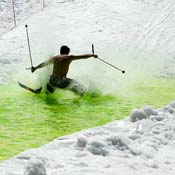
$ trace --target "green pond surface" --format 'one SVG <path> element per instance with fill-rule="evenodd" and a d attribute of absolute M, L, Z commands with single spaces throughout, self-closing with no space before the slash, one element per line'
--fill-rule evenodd
<path fill-rule="evenodd" d="M 83 97 L 79 97 L 68 91 L 58 90 L 52 95 L 48 96 L 44 92 L 37 95 L 29 92 L 15 85 L 4 85 L 0 86 L 1 95 L 0 96 L 0 161 L 5 160 L 14 156 L 27 149 L 38 147 L 49 142 L 58 137 L 88 128 L 102 125 L 109 122 L 127 117 L 134 108 L 139 108 L 147 104 L 152 105 L 157 108 L 167 104 L 171 101 L 175 99 L 175 81 L 171 79 L 153 79 L 150 83 L 144 84 L 136 84 L 128 89 L 124 96 L 119 92 L 114 95 L 99 95 L 91 93 L 87 94 Z"/>

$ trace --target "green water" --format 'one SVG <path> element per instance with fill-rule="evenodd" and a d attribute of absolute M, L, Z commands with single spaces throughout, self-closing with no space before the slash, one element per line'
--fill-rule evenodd
<path fill-rule="evenodd" d="M 132 109 L 141 107 L 146 104 L 150 104 L 156 107 L 160 107 L 175 99 L 175 80 L 155 79 L 146 85 L 142 84 L 135 85 L 129 88 L 127 92 L 123 95 L 119 92 L 115 95 L 100 95 L 88 94 L 81 98 L 74 95 L 73 93 L 65 91 L 57 91 L 54 95 L 48 96 L 43 93 L 38 95 L 36 95 L 24 90 L 16 85 L 5 86 L 0 86 L 1 93 L 0 98 L 0 160 L 5 160 L 27 149 L 40 146 L 60 136 L 84 129 L 97 126 L 102 125 L 108 122 L 128 116 Z"/>

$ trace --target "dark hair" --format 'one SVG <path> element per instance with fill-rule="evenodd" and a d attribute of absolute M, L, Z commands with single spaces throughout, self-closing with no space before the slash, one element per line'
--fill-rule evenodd
<path fill-rule="evenodd" d="M 60 54 L 69 54 L 70 50 L 71 49 L 67 46 L 61 46 L 60 50 Z"/>

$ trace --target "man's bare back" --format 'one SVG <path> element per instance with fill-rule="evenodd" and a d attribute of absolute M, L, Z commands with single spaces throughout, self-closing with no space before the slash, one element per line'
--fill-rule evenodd
<path fill-rule="evenodd" d="M 50 78 L 49 84 L 50 85 L 46 88 L 51 90 L 48 91 L 54 91 L 54 90 L 50 88 L 54 88 L 52 87 L 66 88 L 72 81 L 73 80 L 66 77 L 69 69 L 70 63 L 75 60 L 84 59 L 86 59 L 92 57 L 97 58 L 97 55 L 92 54 L 76 55 L 68 55 L 70 51 L 70 49 L 66 46 L 62 46 L 60 50 L 60 55 L 55 56 L 50 59 L 47 61 L 42 63 L 35 67 L 32 67 L 32 72 L 33 72 L 38 69 L 46 66 L 50 64 L 53 64 L 53 70 L 52 74 Z M 77 91 L 76 89 L 75 91 Z"/>
<path fill-rule="evenodd" d="M 52 75 L 58 78 L 61 78 L 66 77 L 69 69 L 70 63 L 73 61 L 67 56 L 62 55 L 54 57 L 53 64 L 53 71 Z"/>
<path fill-rule="evenodd" d="M 70 64 L 73 60 L 84 59 L 91 57 L 93 57 L 95 56 L 91 54 L 88 54 L 84 55 L 75 56 L 71 55 L 59 55 L 52 58 L 53 60 L 53 71 L 52 75 L 56 76 L 57 78 L 61 78 L 66 77 L 69 69 Z"/>

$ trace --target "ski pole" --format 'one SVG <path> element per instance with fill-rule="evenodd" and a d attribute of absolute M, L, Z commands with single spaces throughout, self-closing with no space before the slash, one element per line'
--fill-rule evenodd
<path fill-rule="evenodd" d="M 45 6 L 45 1 L 44 0 L 42 1 L 43 5 L 43 9 Z"/>
<path fill-rule="evenodd" d="M 122 73 L 126 73 L 124 72 L 126 71 L 119 68 L 104 60 L 98 57 L 96 58 L 108 65 L 122 72 Z M 94 45 L 92 43 L 92 52 L 94 55 Z"/>
<path fill-rule="evenodd" d="M 12 0 L 13 12 L 14 22 L 15 28 L 17 24 L 16 23 L 16 15 L 15 8 L 15 4 L 14 0 Z"/>
<path fill-rule="evenodd" d="M 27 24 L 25 25 L 26 29 L 27 41 L 28 45 L 29 53 L 30 58 L 31 66 L 30 68 L 25 68 L 28 70 L 32 68 L 33 66 L 32 58 L 31 51 L 29 38 L 28 29 L 28 25 Z"/>

